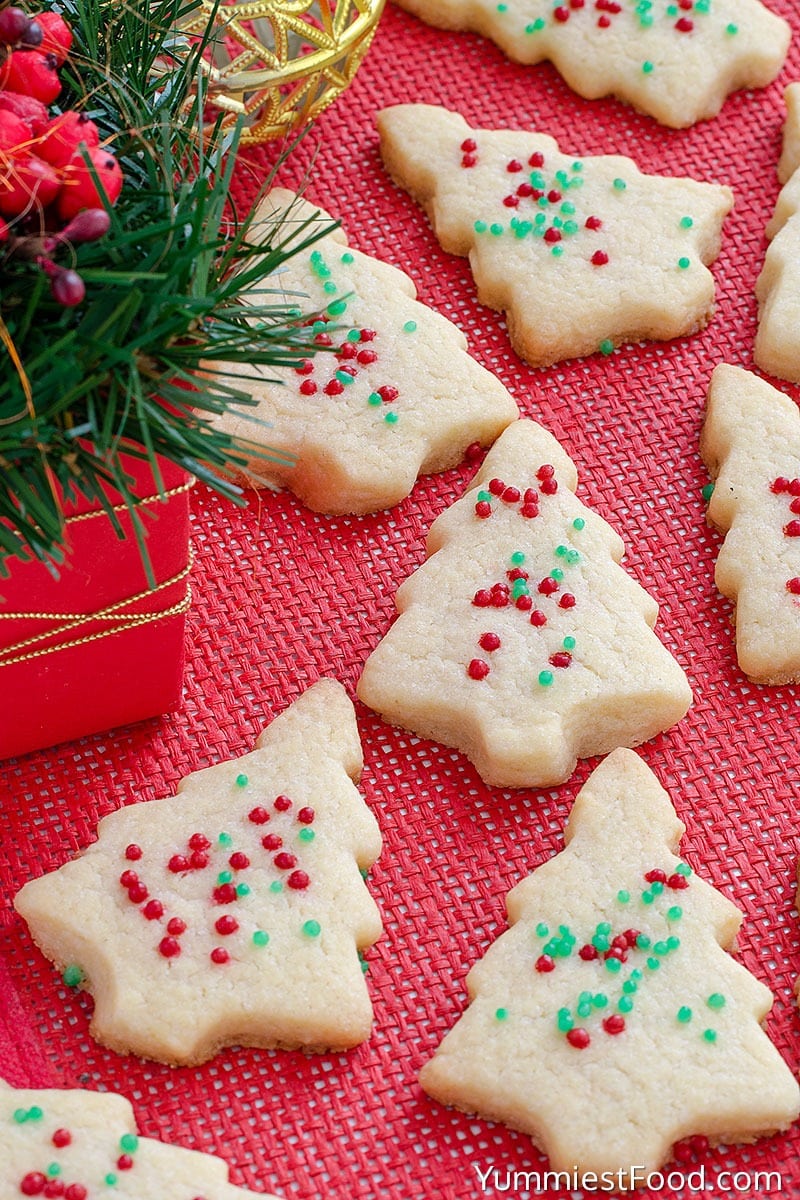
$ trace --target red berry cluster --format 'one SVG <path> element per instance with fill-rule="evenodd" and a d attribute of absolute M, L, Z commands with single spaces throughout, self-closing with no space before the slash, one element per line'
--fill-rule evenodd
<path fill-rule="evenodd" d="M 114 156 L 100 144 L 100 134 L 94 122 L 78 111 L 70 110 L 51 116 L 48 109 L 62 91 L 58 72 L 72 44 L 72 33 L 60 14 L 45 11 L 31 18 L 20 8 L 0 3 L 0 251 L 34 261 L 47 275 L 53 297 L 66 307 L 81 303 L 85 294 L 85 285 L 75 270 L 55 264 L 52 256 L 61 246 L 97 240 L 107 232 L 110 223 L 103 199 L 114 205 L 122 189 L 122 172 Z"/>

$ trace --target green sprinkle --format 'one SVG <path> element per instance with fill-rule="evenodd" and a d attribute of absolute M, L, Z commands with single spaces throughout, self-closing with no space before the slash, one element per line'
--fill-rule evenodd
<path fill-rule="evenodd" d="M 584 166 L 583 162 L 579 160 L 575 160 L 571 165 L 571 170 L 576 173 L 582 172 Z"/>
<path fill-rule="evenodd" d="M 660 895 L 664 889 L 664 885 L 660 880 L 655 880 L 651 885 L 651 890 L 654 896 Z"/>
<path fill-rule="evenodd" d="M 578 517 L 573 520 L 572 526 L 575 530 L 580 531 L 584 529 L 586 523 L 584 518 Z"/>
<path fill-rule="evenodd" d="M 614 349 L 614 342 L 610 339 L 605 339 L 600 342 L 598 349 L 603 355 L 610 355 Z"/>
<path fill-rule="evenodd" d="M 620 971 L 622 965 L 619 959 L 611 957 L 604 960 L 604 965 L 608 971 L 615 974 Z"/>
<path fill-rule="evenodd" d="M 618 177 L 614 179 L 612 185 L 614 190 L 620 191 L 624 191 L 627 187 L 627 182 L 623 179 Z"/>
<path fill-rule="evenodd" d="M 338 288 L 336 284 L 332 281 L 326 281 L 323 285 L 323 291 L 329 294 L 333 294 L 337 292 Z"/>
<path fill-rule="evenodd" d="M 539 31 L 545 27 L 546 23 L 545 19 L 540 17 L 535 19 L 532 23 L 528 24 L 525 28 L 525 33 L 534 33 Z"/>
<path fill-rule="evenodd" d="M 354 376 L 345 371 L 337 371 L 335 374 L 335 378 L 344 386 L 354 383 Z"/>
<path fill-rule="evenodd" d="M 713 993 L 708 998 L 706 1002 L 708 1006 L 713 1009 L 720 1009 L 724 1007 L 726 1002 L 724 995 L 717 993 Z"/>
<path fill-rule="evenodd" d="M 693 1014 L 691 1008 L 682 1005 L 677 1012 L 677 1018 L 678 1022 L 685 1024 L 690 1022 Z"/>
<path fill-rule="evenodd" d="M 714 1043 L 717 1039 L 717 1032 L 711 1028 L 704 1030 L 702 1036 L 705 1041 L 709 1043 Z"/>
<path fill-rule="evenodd" d="M 738 26 L 733 23 L 729 23 L 726 27 L 726 33 L 732 36 L 738 34 Z"/>
<path fill-rule="evenodd" d="M 269 888 L 270 892 L 277 894 L 283 891 L 283 883 L 279 880 L 275 880 L 270 883 Z"/>
<path fill-rule="evenodd" d="M 365 976 L 369 970 L 369 964 L 361 951 L 358 952 L 358 957 L 362 972 Z"/>
<path fill-rule="evenodd" d="M 578 1002 L 577 1009 L 577 1013 L 579 1017 L 584 1018 L 590 1016 L 593 1010 L 593 1006 L 591 1000 L 583 1000 Z"/>
<path fill-rule="evenodd" d="M 612 925 L 608 922 L 599 922 L 596 927 L 596 934 L 603 936 L 609 935 L 612 931 Z"/>
<path fill-rule="evenodd" d="M 564 201 L 560 207 L 560 211 L 565 215 L 573 215 L 575 212 L 575 206 L 572 202 L 568 201 Z"/>
<path fill-rule="evenodd" d="M 555 257 L 559 257 L 563 255 L 564 251 L 564 247 L 562 243 L 557 243 L 551 247 L 551 255 Z"/>
<path fill-rule="evenodd" d="M 630 892 L 622 888 L 617 894 L 617 900 L 622 904 L 626 904 L 630 902 Z"/>
<path fill-rule="evenodd" d="M 314 830 L 306 827 L 306 828 L 301 829 L 298 835 L 298 840 L 299 840 L 305 843 L 309 843 L 314 840 L 316 835 Z"/>
<path fill-rule="evenodd" d="M 512 553 L 510 560 L 513 565 L 520 565 L 524 563 L 526 558 L 525 552 L 519 550 Z"/>
<path fill-rule="evenodd" d="M 254 945 L 261 948 L 267 946 L 270 940 L 269 935 L 266 931 L 260 930 L 256 930 L 251 937 Z"/>
<path fill-rule="evenodd" d="M 668 920 L 673 921 L 680 920 L 683 914 L 683 909 L 679 906 L 676 905 L 669 908 L 666 915 Z"/>
<path fill-rule="evenodd" d="M 649 60 L 645 60 L 642 64 L 642 72 L 647 75 L 652 73 L 654 69 L 654 63 Z"/>
<path fill-rule="evenodd" d="M 644 890 L 641 895 L 641 900 L 643 904 L 649 905 L 653 903 L 654 899 L 653 893 L 649 890 Z"/>
<path fill-rule="evenodd" d="M 639 23 L 642 28 L 648 28 L 652 26 L 653 22 L 653 16 L 648 13 L 644 13 L 639 16 Z"/>
<path fill-rule="evenodd" d="M 558 582 L 562 582 L 564 578 L 564 571 L 560 568 L 554 568 L 550 573 L 551 578 Z"/>
<path fill-rule="evenodd" d="M 637 948 L 644 950 L 648 949 L 651 944 L 651 940 L 649 936 L 645 934 L 640 934 L 636 940 L 636 944 Z"/>
<path fill-rule="evenodd" d="M 342 314 L 346 311 L 347 303 L 344 299 L 339 299 L 328 305 L 326 312 L 332 316 L 337 316 Z"/>
<path fill-rule="evenodd" d="M 606 994 L 602 993 L 597 993 L 593 998 L 593 1004 L 596 1008 L 601 1009 L 607 1006 L 608 1002 L 608 998 Z"/>
<path fill-rule="evenodd" d="M 682 256 L 678 261 L 677 266 L 682 270 L 688 269 L 691 264 L 689 257 Z"/>
<path fill-rule="evenodd" d="M 369 395 L 368 400 L 368 404 L 372 406 L 380 406 L 382 403 L 382 397 L 378 393 L 374 392 Z"/>
<path fill-rule="evenodd" d="M 680 944 L 680 939 L 674 935 L 667 938 L 667 949 L 671 952 L 679 948 Z"/>
<path fill-rule="evenodd" d="M 653 952 L 660 956 L 666 955 L 669 951 L 666 941 L 657 941 L 653 946 Z"/>
<path fill-rule="evenodd" d="M 692 868 L 687 863 L 681 862 L 675 867 L 675 873 L 687 877 L 692 874 Z"/>
<path fill-rule="evenodd" d="M 541 922 L 536 925 L 536 934 L 540 937 L 544 937 L 548 936 L 549 930 L 548 926 L 545 923 Z"/>
<path fill-rule="evenodd" d="M 308 937 L 315 938 L 319 936 L 321 932 L 321 926 L 318 921 L 311 919 L 305 922 L 302 927 L 302 933 Z"/>
<path fill-rule="evenodd" d="M 139 1140 L 136 1134 L 126 1133 L 120 1139 L 120 1147 L 124 1152 L 132 1154 L 137 1151 L 139 1144 Z"/>
<path fill-rule="evenodd" d="M 508 1016 L 508 1011 L 505 1007 L 501 1007 L 495 1010 L 495 1019 L 502 1022 L 506 1020 Z"/>
<path fill-rule="evenodd" d="M 617 1005 L 618 1011 L 622 1013 L 629 1013 L 633 1010 L 634 1004 L 633 998 L 629 995 L 624 995 L 618 1000 Z"/>
<path fill-rule="evenodd" d="M 495 236 L 500 236 L 503 232 L 503 226 L 498 223 L 494 223 L 490 225 L 489 230 L 490 233 Z"/>
<path fill-rule="evenodd" d="M 705 485 L 701 490 L 702 499 L 707 503 L 710 501 L 715 489 L 715 485 L 713 482 Z"/>
<path fill-rule="evenodd" d="M 241 773 L 236 776 L 235 782 L 237 786 L 241 788 L 246 787 L 249 781 L 246 774 Z"/>
<path fill-rule="evenodd" d="M 346 341 L 354 343 L 360 341 L 360 331 L 357 329 L 352 329 L 348 331 L 346 337 Z"/>
<path fill-rule="evenodd" d="M 118 1179 L 117 1174 L 110 1172 L 104 1176 L 104 1182 L 106 1186 L 113 1187 L 117 1185 Z"/>
<path fill-rule="evenodd" d="M 65 986 L 72 988 L 79 987 L 83 979 L 83 973 L 81 968 L 75 964 L 70 964 L 64 970 L 62 976 L 62 980 Z"/>
<path fill-rule="evenodd" d="M 680 228 L 685 229 L 692 228 L 694 223 L 693 218 L 687 215 L 681 218 L 679 224 Z"/>
<path fill-rule="evenodd" d="M 416 321 L 412 320 L 408 320 L 403 326 L 403 331 L 407 333 L 412 333 L 416 331 L 417 327 Z"/>
<path fill-rule="evenodd" d="M 552 685 L 554 680 L 554 676 L 552 672 L 548 670 L 542 670 L 538 676 L 538 681 L 541 687 L 548 687 Z"/>
<path fill-rule="evenodd" d="M 231 835 L 225 832 L 221 832 L 218 837 L 219 844 L 223 847 L 229 847 L 232 845 L 233 839 Z"/>
<path fill-rule="evenodd" d="M 217 877 L 217 884 L 226 884 L 231 882 L 233 877 L 232 872 L 228 870 L 220 872 Z"/>
<path fill-rule="evenodd" d="M 246 896 L 250 894 L 251 890 L 250 885 L 243 882 L 236 885 L 236 891 L 237 897 L 241 898 Z"/>
<path fill-rule="evenodd" d="M 42 1119 L 44 1114 L 41 1107 L 34 1105 L 27 1109 L 20 1108 L 14 1111 L 13 1116 L 13 1120 L 18 1124 L 23 1124 L 29 1121 L 37 1121 Z"/>
<path fill-rule="evenodd" d="M 51 1162 L 46 1168 L 46 1173 L 50 1178 L 58 1177 L 62 1172 L 62 1166 L 56 1162 Z"/>
<path fill-rule="evenodd" d="M 659 959 L 651 957 L 647 959 L 646 965 L 649 969 L 654 971 L 659 969 L 661 964 Z"/>
<path fill-rule="evenodd" d="M 342 254 L 341 258 L 341 262 L 348 265 L 354 261 L 354 257 L 352 253 L 347 251 Z"/>
<path fill-rule="evenodd" d="M 640 981 L 643 977 L 643 972 L 639 968 L 635 968 L 631 973 L 630 980 Z M 649 945 L 649 938 L 648 943 Z"/>
<path fill-rule="evenodd" d="M 14 1111 L 13 1116 L 14 1123 L 23 1124 L 28 1120 L 28 1110 L 20 1108 Z"/>
<path fill-rule="evenodd" d="M 484 233 L 487 231 L 488 226 L 486 222 L 482 220 L 476 220 L 473 227 L 475 232 L 479 234 Z"/>
<path fill-rule="evenodd" d="M 497 6 L 497 11 L 500 13 L 505 13 L 509 6 L 505 3 L 499 3 Z"/>
<path fill-rule="evenodd" d="M 389 425 L 393 425 L 397 423 L 399 419 L 399 415 L 393 411 L 389 411 L 384 417 L 385 423 Z"/>
<path fill-rule="evenodd" d="M 634 994 L 638 989 L 638 981 L 632 978 L 628 978 L 622 985 L 623 991 L 627 994 Z"/>
<path fill-rule="evenodd" d="M 563 1008 L 558 1011 L 557 1018 L 557 1027 L 560 1032 L 567 1032 L 573 1028 L 574 1022 L 570 1012 L 568 1008 Z"/>

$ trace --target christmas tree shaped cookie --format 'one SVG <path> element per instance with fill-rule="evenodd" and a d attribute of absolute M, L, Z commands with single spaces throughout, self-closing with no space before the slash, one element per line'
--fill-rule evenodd
<path fill-rule="evenodd" d="M 800 84 L 793 84 L 786 88 L 787 118 L 784 127 L 783 147 L 778 174 L 784 183 L 766 232 L 770 242 L 756 285 L 756 296 L 759 303 L 758 326 L 754 349 L 754 361 L 763 370 L 779 378 L 800 383 L 800 268 L 797 263 L 800 252 L 800 172 L 797 168 L 800 158 Z"/>
<path fill-rule="evenodd" d="M 8 1200 L 18 1197 L 60 1197 L 64 1200 L 181 1200 L 253 1200 L 257 1194 L 229 1184 L 227 1164 L 212 1155 L 169 1145 L 137 1134 L 132 1107 L 121 1095 L 80 1090 L 12 1089 L 0 1081 L 0 1196 Z M 259 1200 L 276 1200 L 264 1193 L 258 1193 Z"/>
<path fill-rule="evenodd" d="M 354 784 L 361 770 L 361 751 L 352 704 L 338 682 L 323 679 L 306 692 L 259 736 L 254 752 L 184 778 L 175 797 L 125 807 L 100 821 L 97 841 L 76 859 L 23 887 L 14 902 L 44 953 L 95 996 L 92 1034 L 111 1048 L 181 1065 L 202 1062 L 226 1044 L 334 1049 L 351 1047 L 369 1036 L 373 1014 L 358 954 L 380 936 L 381 920 L 359 872 L 372 864 L 380 851 L 380 833 Z"/>
<path fill-rule="evenodd" d="M 643 742 L 681 719 L 692 698 L 684 673 L 652 631 L 657 615 L 657 603 L 618 566 L 624 550 L 620 537 L 599 516 L 583 506 L 575 496 L 576 468 L 557 441 L 539 425 L 528 420 L 513 423 L 492 448 L 468 493 L 434 521 L 427 540 L 428 561 L 400 586 L 396 600 L 400 615 L 368 659 L 358 686 L 359 698 L 391 722 L 464 751 L 489 785 L 536 787 L 563 782 L 575 768 L 576 759 Z"/>
<path fill-rule="evenodd" d="M 519 355 L 535 366 L 601 351 L 610 352 L 617 342 L 673 338 L 694 332 L 706 325 L 714 309 L 714 280 L 707 266 L 718 255 L 722 223 L 733 202 L 729 188 L 688 179 L 643 175 L 629 158 L 611 155 L 580 158 L 561 151 L 547 135 L 509 130 L 471 129 L 460 115 L 435 106 L 413 104 L 392 106 L 377 115 L 382 154 L 389 174 L 427 210 L 444 250 L 469 257 L 480 301 L 507 314 L 509 335 Z"/>
<path fill-rule="evenodd" d="M 510 925 L 467 976 L 470 1005 L 421 1072 L 421 1085 L 433 1098 L 525 1131 L 548 1156 L 552 1169 L 614 1175 L 599 1185 L 626 1188 L 645 1181 L 630 1174 L 633 1164 L 646 1174 L 670 1159 L 672 1144 L 694 1135 L 713 1142 L 745 1141 L 787 1127 L 800 1112 L 800 1088 L 760 1025 L 771 1005 L 771 993 L 729 954 L 742 918 L 739 910 L 675 856 L 683 828 L 656 777 L 632 751 L 617 750 L 597 768 L 578 795 L 565 834 L 566 849 L 517 885 L 506 898 Z"/>
<path fill-rule="evenodd" d="M 318 352 L 297 368 L 264 368 L 257 382 L 242 381 L 259 403 L 250 413 L 266 424 L 259 426 L 237 411 L 219 417 L 218 424 L 242 442 L 260 441 L 289 457 L 281 464 L 253 456 L 248 471 L 253 482 L 284 482 L 309 508 L 326 513 L 368 513 L 394 504 L 410 493 L 418 475 L 440 471 L 459 462 L 470 444 L 489 445 L 518 414 L 515 400 L 497 378 L 466 354 L 466 338 L 455 325 L 415 299 L 416 289 L 409 276 L 396 268 L 349 247 L 344 233 L 338 229 L 317 241 L 311 249 L 294 256 L 269 285 L 282 290 L 287 303 L 300 303 L 321 315 L 313 324 Z M 267 198 L 261 213 L 283 211 L 282 229 L 306 237 L 317 222 L 330 227 L 330 216 L 289 192 L 275 189 Z"/>
<path fill-rule="evenodd" d="M 736 649 L 740 669 L 755 683 L 779 684 L 800 680 L 800 413 L 795 402 L 753 373 L 722 363 L 713 371 L 700 450 L 715 484 L 708 508 L 708 520 L 727 535 L 716 562 L 715 580 L 720 592 L 735 603 Z"/>
<path fill-rule="evenodd" d="M 476 32 L 494 41 L 511 59 L 528 65 L 550 60 L 573 91 L 590 100 L 613 94 L 670 127 L 681 128 L 717 115 L 728 94 L 738 89 L 767 86 L 780 72 L 790 41 L 790 26 L 757 0 L 552 0 L 418 0 L 396 0 L 401 6 L 435 27 Z"/>

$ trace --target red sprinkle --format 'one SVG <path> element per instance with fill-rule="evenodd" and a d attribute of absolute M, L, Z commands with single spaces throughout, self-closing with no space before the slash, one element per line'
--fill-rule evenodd
<path fill-rule="evenodd" d="M 141 904 L 146 900 L 149 894 L 147 887 L 143 882 L 137 880 L 128 890 L 128 895 L 131 902 L 135 904 Z"/>
<path fill-rule="evenodd" d="M 397 399 L 399 395 L 399 390 L 397 387 L 390 385 L 385 385 L 377 388 L 377 393 L 385 403 L 391 403 Z"/>
<path fill-rule="evenodd" d="M 523 164 L 518 160 L 513 159 L 508 162 L 506 169 L 508 173 L 517 173 L 523 170 Z"/>
<path fill-rule="evenodd" d="M 270 819 L 270 815 L 265 808 L 260 806 L 251 810 L 247 817 L 252 824 L 260 825 L 267 823 Z"/>
<path fill-rule="evenodd" d="M 679 32 L 686 33 L 691 32 L 694 27 L 693 22 L 687 17 L 681 17 L 675 22 L 675 27 Z"/>
<path fill-rule="evenodd" d="M 367 342 L 374 340 L 377 335 L 375 330 L 367 328 L 360 330 L 359 337 L 360 341 Z"/>
<path fill-rule="evenodd" d="M 374 350 L 365 350 L 358 351 L 357 358 L 358 363 L 362 365 L 369 365 L 377 361 L 378 355 Z"/>
<path fill-rule="evenodd" d="M 30 1172 L 23 1177 L 20 1183 L 20 1190 L 23 1195 L 30 1196 L 41 1195 L 47 1182 L 46 1176 L 39 1172 Z"/>
<path fill-rule="evenodd" d="M 210 954 L 211 961 L 219 965 L 226 964 L 230 958 L 229 952 L 222 947 L 215 947 Z"/>
<path fill-rule="evenodd" d="M 134 1164 L 133 1158 L 127 1154 L 122 1154 L 117 1160 L 116 1165 L 119 1170 L 130 1170 Z"/>
<path fill-rule="evenodd" d="M 786 586 L 787 591 L 794 595 L 800 595 L 800 577 L 793 577 L 787 581 Z"/>
<path fill-rule="evenodd" d="M 460 149 L 466 153 L 471 153 L 477 150 L 477 142 L 471 138 L 466 138 L 461 144 Z"/>
<path fill-rule="evenodd" d="M 519 610 L 524 612 L 531 610 L 533 603 L 532 597 L 526 593 L 518 597 L 515 601 L 515 607 Z"/>
<path fill-rule="evenodd" d="M 494 478 L 489 481 L 488 490 L 492 495 L 501 496 L 506 487 L 505 482 L 498 478 Z"/>
<path fill-rule="evenodd" d="M 488 589 L 479 589 L 473 596 L 472 604 L 477 607 L 489 607 L 492 601 L 491 594 Z"/>
<path fill-rule="evenodd" d="M 159 920 L 164 914 L 164 905 L 159 899 L 151 899 L 145 905 L 142 911 L 144 916 L 149 920 Z"/>
<path fill-rule="evenodd" d="M 579 1028 L 573 1028 L 567 1032 L 566 1039 L 574 1048 L 581 1049 L 587 1048 L 590 1043 L 590 1035 L 585 1029 Z"/>
<path fill-rule="evenodd" d="M 318 390 L 318 385 L 313 380 L 305 379 L 301 384 L 298 391 L 303 395 L 308 396 L 316 394 Z"/>
<path fill-rule="evenodd" d="M 209 864 L 209 855 L 203 851 L 198 850 L 193 852 L 189 860 L 189 865 L 192 870 L 201 870 L 206 868 Z"/>
<path fill-rule="evenodd" d="M 623 1032 L 625 1028 L 625 1019 L 619 1014 L 612 1014 L 603 1020 L 603 1028 L 605 1032 L 611 1035 L 617 1035 Z"/>
<path fill-rule="evenodd" d="M 533 152 L 529 158 L 528 163 L 531 167 L 542 167 L 544 164 L 544 155 L 540 152 Z"/>
<path fill-rule="evenodd" d="M 236 889 L 232 883 L 225 883 L 216 887 L 212 893 L 215 903 L 220 904 L 226 904 L 234 902 L 237 897 Z"/>
<path fill-rule="evenodd" d="M 559 582 L 548 575 L 538 583 L 538 593 L 545 595 L 552 595 L 559 590 Z"/>
<path fill-rule="evenodd" d="M 314 365 L 312 361 L 306 358 L 300 366 L 295 368 L 296 374 L 305 376 L 313 373 Z"/>
<path fill-rule="evenodd" d="M 203 834 L 199 832 L 196 832 L 189 837 L 188 845 L 190 849 L 200 851 L 209 849 L 211 844 L 209 839 Z"/>
<path fill-rule="evenodd" d="M 128 869 L 121 874 L 119 881 L 122 887 L 128 889 L 136 883 L 138 882 L 138 875 L 132 870 Z"/>
<path fill-rule="evenodd" d="M 517 207 L 519 203 L 519 196 L 512 194 L 504 197 L 503 202 L 504 206 L 511 208 L 513 207 Z"/>
<path fill-rule="evenodd" d="M 591 257 L 591 263 L 596 266 L 606 265 L 609 260 L 608 254 L 602 250 L 596 250 Z"/>
<path fill-rule="evenodd" d="M 556 244 L 562 240 L 562 236 L 561 231 L 554 227 L 550 227 L 545 232 L 542 239 L 548 244 Z"/>
<path fill-rule="evenodd" d="M 232 934 L 238 930 L 239 924 L 235 917 L 229 914 L 224 914 L 217 919 L 215 923 L 215 929 L 223 936 Z"/>
<path fill-rule="evenodd" d="M 530 613 L 530 624 L 536 627 L 543 627 L 547 622 L 547 617 L 541 610 L 535 609 Z"/>
<path fill-rule="evenodd" d="M 276 834 L 267 834 L 262 839 L 262 843 L 263 848 L 269 851 L 274 851 L 279 849 L 282 845 L 282 838 Z"/>
<path fill-rule="evenodd" d="M 590 943 L 586 943 L 578 952 L 580 958 L 584 961 L 593 961 L 599 958 L 599 953 L 596 947 Z"/>
<path fill-rule="evenodd" d="M 572 662 L 572 657 L 570 653 L 565 651 L 559 651 L 549 657 L 549 664 L 557 668 L 566 668 L 570 666 Z"/>
<path fill-rule="evenodd" d="M 654 869 L 645 873 L 644 878 L 649 883 L 658 882 L 665 884 L 667 880 L 666 872 L 660 869 Z"/>
<path fill-rule="evenodd" d="M 570 14 L 569 9 L 563 6 L 558 6 L 553 11 L 553 16 L 555 20 L 561 23 L 565 23 L 569 18 Z"/>
<path fill-rule="evenodd" d="M 541 490 L 544 495 L 554 495 L 558 490 L 558 484 L 556 478 L 546 478 L 541 483 Z"/>
<path fill-rule="evenodd" d="M 323 390 L 326 395 L 333 396 L 342 394 L 344 390 L 344 386 L 338 379 L 332 379 L 324 386 Z"/>
<path fill-rule="evenodd" d="M 501 644 L 501 640 L 498 634 L 491 632 L 485 632 L 479 640 L 479 644 L 482 649 L 490 652 L 498 649 Z"/>
<path fill-rule="evenodd" d="M 250 861 L 247 855 L 242 852 L 238 851 L 232 854 L 229 859 L 229 864 L 233 870 L 242 870 L 247 869 L 250 865 Z"/>
<path fill-rule="evenodd" d="M 788 537 L 800 537 L 800 520 L 793 520 L 783 527 L 783 534 Z"/>
<path fill-rule="evenodd" d="M 585 228 L 592 230 L 599 230 L 602 226 L 602 220 L 598 216 L 590 215 L 585 222 Z"/>
<path fill-rule="evenodd" d="M 286 812 L 290 810 L 292 806 L 292 802 L 290 798 L 285 795 L 281 794 L 274 800 L 274 808 L 280 812 Z"/>
<path fill-rule="evenodd" d="M 58 1148 L 63 1148 L 71 1144 L 72 1140 L 72 1136 L 69 1130 L 61 1128 L 54 1132 L 51 1139 L 54 1146 Z"/>
<path fill-rule="evenodd" d="M 535 963 L 535 971 L 542 973 L 547 973 L 552 972 L 555 968 L 555 962 L 553 958 L 546 954 L 542 954 L 537 959 Z"/>
<path fill-rule="evenodd" d="M 297 865 L 296 857 L 287 851 L 282 851 L 274 857 L 274 865 L 281 870 L 289 870 L 293 868 Z"/>
<path fill-rule="evenodd" d="M 490 501 L 478 501 L 475 505 L 475 512 L 478 517 L 482 519 L 488 519 L 492 514 L 492 507 Z"/>
<path fill-rule="evenodd" d="M 171 935 L 176 937 L 181 935 L 186 929 L 186 923 L 182 918 L 174 917 L 169 920 L 167 927 L 167 932 Z"/>
<path fill-rule="evenodd" d="M 562 609 L 572 609 L 576 604 L 576 599 L 574 595 L 570 593 L 565 593 L 558 599 L 558 606 Z"/>
<path fill-rule="evenodd" d="M 673 890 L 682 890 L 688 887 L 688 879 L 683 875 L 676 873 L 669 876 L 666 881 L 666 886 Z"/>
<path fill-rule="evenodd" d="M 308 825 L 312 824 L 315 818 L 315 813 L 313 808 L 306 806 L 299 810 L 296 816 L 297 821 L 302 824 Z"/>
<path fill-rule="evenodd" d="M 132 843 L 127 846 L 125 852 L 125 858 L 130 861 L 138 861 L 142 856 L 143 852 L 141 848 L 138 844 Z"/>
<path fill-rule="evenodd" d="M 179 943 L 175 937 L 168 936 L 163 938 L 160 942 L 158 948 L 161 955 L 166 958 L 170 958 L 178 956 L 181 952 L 181 948 Z"/>
<path fill-rule="evenodd" d="M 86 1188 L 80 1184 L 71 1184 L 68 1185 L 64 1194 L 65 1200 L 86 1200 L 88 1193 Z"/>
<path fill-rule="evenodd" d="M 286 881 L 288 888 L 295 890 L 305 890 L 310 885 L 310 879 L 306 872 L 300 870 L 296 870 L 289 875 Z"/>
<path fill-rule="evenodd" d="M 175 854 L 168 860 L 168 868 L 171 873 L 181 873 L 189 870 L 189 863 L 186 856 L 179 854 Z"/>
<path fill-rule="evenodd" d="M 470 661 L 467 668 L 467 673 L 470 678 L 474 680 L 482 680 L 486 678 L 490 672 L 489 664 L 482 660 L 477 658 Z"/>
<path fill-rule="evenodd" d="M 784 477 L 778 477 L 771 483 L 770 490 L 775 494 L 782 494 L 788 491 L 790 484 L 789 478 Z"/>

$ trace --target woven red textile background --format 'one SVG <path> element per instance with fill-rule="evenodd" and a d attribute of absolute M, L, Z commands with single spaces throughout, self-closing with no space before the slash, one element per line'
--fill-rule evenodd
<path fill-rule="evenodd" d="M 611 100 L 591 103 L 574 97 L 549 65 L 522 69 L 480 38 L 434 30 L 390 5 L 353 86 L 321 118 L 279 178 L 292 187 L 310 170 L 309 197 L 342 218 L 354 245 L 407 269 L 423 299 L 465 328 L 474 356 L 501 376 L 522 407 L 562 439 L 582 472 L 579 495 L 618 528 L 628 544 L 627 568 L 662 604 L 658 631 L 690 675 L 696 703 L 681 724 L 641 749 L 688 826 L 683 849 L 689 861 L 747 912 L 740 945 L 744 963 L 777 993 L 768 1029 L 794 1070 L 800 1060 L 800 1019 L 791 992 L 800 967 L 800 926 L 794 908 L 798 688 L 750 686 L 735 666 L 729 606 L 714 590 L 713 566 L 720 539 L 705 527 L 698 437 L 710 371 L 721 360 L 751 368 L 756 312 L 753 287 L 766 247 L 763 231 L 776 198 L 784 84 L 800 76 L 800 16 L 792 0 L 771 0 L 772 8 L 792 21 L 795 38 L 788 65 L 770 89 L 733 96 L 716 120 L 673 132 Z M 391 620 L 395 587 L 423 557 L 423 536 L 433 517 L 460 493 L 472 472 L 465 466 L 421 481 L 403 505 L 370 518 L 328 519 L 312 515 L 288 495 L 263 494 L 242 511 L 199 486 L 194 497 L 195 590 L 184 706 L 171 716 L 0 764 L 0 1073 L 14 1083 L 117 1089 L 133 1100 L 142 1132 L 225 1156 L 239 1186 L 331 1200 L 473 1199 L 482 1195 L 476 1168 L 544 1170 L 545 1161 L 522 1135 L 441 1108 L 421 1094 L 415 1074 L 463 1008 L 466 970 L 504 927 L 504 895 L 521 877 L 558 850 L 572 799 L 593 764 L 584 762 L 569 784 L 545 792 L 487 789 L 461 755 L 394 730 L 358 705 L 366 762 L 362 790 L 381 822 L 386 849 L 369 878 L 387 929 L 367 958 L 377 1023 L 372 1040 L 349 1054 L 317 1056 L 229 1050 L 200 1070 L 174 1070 L 105 1052 L 88 1037 L 89 998 L 64 988 L 12 910 L 12 893 L 30 876 L 60 864 L 91 840 L 98 817 L 122 805 L 168 794 L 189 771 L 250 749 L 262 725 L 321 675 L 336 675 L 352 692 L 362 663 Z M 397 101 L 441 102 L 478 124 L 534 128 L 555 136 L 570 154 L 626 153 L 645 170 L 727 182 L 737 194 L 717 264 L 718 312 L 705 333 L 671 343 L 635 346 L 546 369 L 528 369 L 510 348 L 501 316 L 478 305 L 467 263 L 442 253 L 423 214 L 382 172 L 374 125 L 375 110 Z M 760 1194 L 800 1196 L 799 1128 L 749 1148 L 712 1151 L 705 1160 L 712 1196 L 722 1169 L 780 1170 L 784 1189 L 761 1187 Z M 237 200 L 250 203 L 276 155 L 270 146 L 242 154 L 236 177 Z"/>

